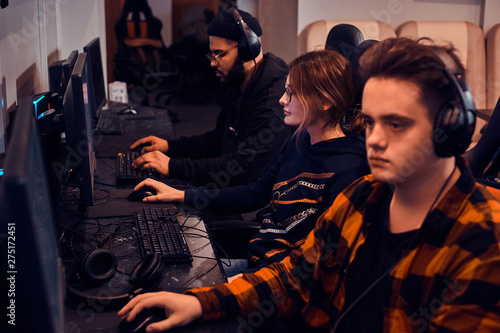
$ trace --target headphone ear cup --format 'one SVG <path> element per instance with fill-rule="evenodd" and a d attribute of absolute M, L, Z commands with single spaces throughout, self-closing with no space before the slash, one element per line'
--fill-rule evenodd
<path fill-rule="evenodd" d="M 433 135 L 433 142 L 435 154 L 441 157 L 448 157 L 460 155 L 466 150 L 470 143 L 474 129 L 475 121 L 475 115 L 470 113 L 454 103 L 447 103 L 438 114 L 435 121 Z"/>
<path fill-rule="evenodd" d="M 135 288 L 139 288 L 148 289 L 152 288 L 157 285 L 160 281 L 163 275 L 164 269 L 164 265 L 159 255 L 152 253 L 145 255 L 143 260 L 138 263 L 133 270 L 130 277 L 129 281 L 131 285 Z"/>
<path fill-rule="evenodd" d="M 107 282 L 116 274 L 117 262 L 115 255 L 110 251 L 106 249 L 97 249 L 95 250 L 85 252 L 78 257 L 75 264 L 76 266 L 76 272 L 77 276 L 82 282 L 91 286 L 95 286 Z"/>
<path fill-rule="evenodd" d="M 247 24 L 242 21 L 240 25 L 241 35 L 240 41 L 238 44 L 238 53 L 240 58 L 244 61 L 250 61 L 254 59 L 259 55 L 261 48 L 261 44 L 259 39 L 255 32 L 249 28 Z"/>
<path fill-rule="evenodd" d="M 241 35 L 238 44 L 238 54 L 241 60 L 245 62 L 250 61 L 254 59 L 260 54 L 261 48 L 261 44 L 259 39 L 257 35 L 245 22 L 237 10 L 233 6 L 226 11 L 231 15 L 238 25 L 240 30 Z"/>

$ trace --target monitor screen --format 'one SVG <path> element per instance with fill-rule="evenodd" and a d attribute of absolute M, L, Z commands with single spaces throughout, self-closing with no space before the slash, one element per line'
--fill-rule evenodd
<path fill-rule="evenodd" d="M 90 85 L 90 101 L 92 114 L 95 119 L 98 116 L 100 108 L 105 104 L 106 100 L 105 84 L 104 80 L 103 65 L 101 54 L 100 39 L 96 38 L 83 47 L 83 51 L 87 54 L 89 65 Z"/>
<path fill-rule="evenodd" d="M 29 96 L 20 100 L 10 143 L 5 156 L 5 172 L 0 185 L 0 217 L 2 232 L 6 234 L 2 259 L 8 279 L 7 304 L 7 315 L 3 321 L 8 323 L 7 327 L 15 328 L 16 332 L 63 332 L 64 308 L 63 298 L 64 292 L 62 264 L 60 259 L 54 218 L 43 156 L 39 142 L 39 135 L 34 115 L 33 97 Z M 15 323 L 15 327 L 9 326 Z"/>
<path fill-rule="evenodd" d="M 93 191 L 94 183 L 95 155 L 93 145 L 93 137 L 92 114 L 90 109 L 88 92 L 89 78 L 86 57 L 86 53 L 82 53 L 78 55 L 63 101 L 63 108 L 65 123 L 65 132 L 67 145 L 66 149 L 67 157 L 65 160 L 68 168 L 72 170 L 72 178 L 77 184 L 80 190 L 80 203 L 87 206 L 93 204 L 94 200 Z"/>

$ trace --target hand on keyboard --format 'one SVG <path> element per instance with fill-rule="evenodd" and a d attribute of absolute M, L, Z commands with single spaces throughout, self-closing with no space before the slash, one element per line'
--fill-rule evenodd
<path fill-rule="evenodd" d="M 185 192 L 171 187 L 161 182 L 151 179 L 146 179 L 139 184 L 134 188 L 134 192 L 149 190 L 153 190 L 157 194 L 152 196 L 144 197 L 144 202 L 177 202 L 184 203 L 184 196 Z"/>
<path fill-rule="evenodd" d="M 157 137 L 155 136 L 149 136 L 147 137 L 143 138 L 133 143 L 130 147 L 131 150 L 137 150 L 140 146 L 144 146 L 143 147 L 140 151 L 144 153 L 147 152 L 156 151 L 160 151 L 166 154 L 169 148 L 168 141 Z"/>
<path fill-rule="evenodd" d="M 138 157 L 132 164 L 133 167 L 137 169 L 153 169 L 160 174 L 164 176 L 169 176 L 169 162 L 170 158 L 162 152 L 158 151 L 153 151 L 144 154 Z"/>
<path fill-rule="evenodd" d="M 116 174 L 116 184 L 120 186 L 123 185 L 135 185 L 143 180 L 148 178 L 159 179 L 160 175 L 152 169 L 137 169 L 132 166 L 132 163 L 140 156 L 139 152 L 130 152 L 119 153 L 117 157 Z"/>

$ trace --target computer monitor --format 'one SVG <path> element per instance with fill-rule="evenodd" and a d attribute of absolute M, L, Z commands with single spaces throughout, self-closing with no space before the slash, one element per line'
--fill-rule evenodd
<path fill-rule="evenodd" d="M 6 126 L 4 117 L 5 111 L 1 105 L 0 108 L 0 157 L 4 155 L 6 150 L 6 134 L 5 129 L 6 131 Z"/>
<path fill-rule="evenodd" d="M 49 71 L 49 84 L 53 107 L 57 112 L 61 111 L 62 100 L 73 68 L 78 55 L 78 51 L 74 49 L 67 58 L 63 60 L 59 60 L 51 64 L 48 69 Z"/>
<path fill-rule="evenodd" d="M 48 189 L 44 161 L 39 142 L 39 135 L 34 115 L 34 108 L 31 95 L 19 101 L 16 118 L 10 142 L 5 157 L 5 172 L 0 185 L 0 225 L 5 238 L 2 242 L 2 254 L 3 269 L 7 279 L 7 288 L 4 295 L 7 299 L 7 309 L 3 319 L 4 328 L 14 328 L 16 332 L 64 332 L 64 296 L 63 271 L 58 246 L 56 230 L 50 194 Z M 15 326 L 10 325 L 10 320 L 14 320 Z"/>
<path fill-rule="evenodd" d="M 6 130 L 7 126 L 8 116 L 6 97 L 6 80 L 4 76 L 0 83 L 0 157 L 4 155 L 5 153 L 7 143 L 6 142 L 6 135 L 7 137 Z"/>
<path fill-rule="evenodd" d="M 67 59 L 63 62 L 62 67 L 61 88 L 62 95 L 60 96 L 64 96 L 65 93 L 67 88 L 68 83 L 75 65 L 78 56 L 78 52 L 79 51 L 75 50 L 70 53 L 70 54 Z"/>
<path fill-rule="evenodd" d="M 95 38 L 90 42 L 84 46 L 83 50 L 87 55 L 89 63 L 90 81 L 90 94 L 90 103 L 93 117 L 97 118 L 99 114 L 99 111 L 106 102 L 106 85 L 105 87 L 102 59 L 101 55 L 100 40 L 99 38 Z"/>
<path fill-rule="evenodd" d="M 49 92 L 44 92 L 33 96 L 34 112 L 35 118 L 39 119 L 43 117 L 48 110 L 52 108 L 51 94 L 50 90 Z"/>
<path fill-rule="evenodd" d="M 49 87 L 51 92 L 60 96 L 64 95 L 61 92 L 62 67 L 64 60 L 59 60 L 50 64 L 48 68 L 49 78 Z"/>
<path fill-rule="evenodd" d="M 65 124 L 65 132 L 67 145 L 66 149 L 67 157 L 65 160 L 68 168 L 72 170 L 72 178 L 77 184 L 80 190 L 80 203 L 86 206 L 93 205 L 94 201 L 94 184 L 95 156 L 93 144 L 93 136 L 92 116 L 89 104 L 88 88 L 89 82 L 89 76 L 86 53 L 81 53 L 78 56 L 63 99 L 63 108 Z"/>

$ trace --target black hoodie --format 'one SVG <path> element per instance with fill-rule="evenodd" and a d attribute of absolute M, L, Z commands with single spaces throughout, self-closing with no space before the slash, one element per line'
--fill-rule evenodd
<path fill-rule="evenodd" d="M 284 148 L 291 133 L 291 128 L 283 123 L 284 113 L 279 101 L 284 91 L 286 76 L 288 72 L 286 62 L 268 52 L 242 93 L 237 87 L 227 87 L 221 103 L 221 111 L 218 117 L 215 129 L 204 134 L 190 137 L 182 137 L 176 140 L 169 140 L 169 150 L 167 154 L 171 159 L 169 165 L 169 175 L 173 178 L 187 179 L 197 185 L 220 188 L 237 185 L 247 184 L 256 179 L 275 161 Z"/>
<path fill-rule="evenodd" d="M 271 213 L 265 217 L 259 233 L 252 238 L 248 248 L 252 266 L 281 261 L 285 257 L 294 249 L 300 246 L 309 232 L 314 228 L 317 219 L 333 202 L 337 195 L 356 179 L 369 173 L 369 167 L 366 158 L 366 151 L 363 137 L 356 135 L 349 135 L 340 138 L 318 142 L 311 146 L 309 134 L 305 132 L 300 137 L 298 142 L 292 140 L 286 150 L 273 166 L 256 181 L 246 186 L 239 186 L 217 191 L 212 191 L 202 188 L 186 192 L 185 203 L 201 209 L 205 206 L 215 211 L 230 214 L 256 210 L 270 203 Z"/>

